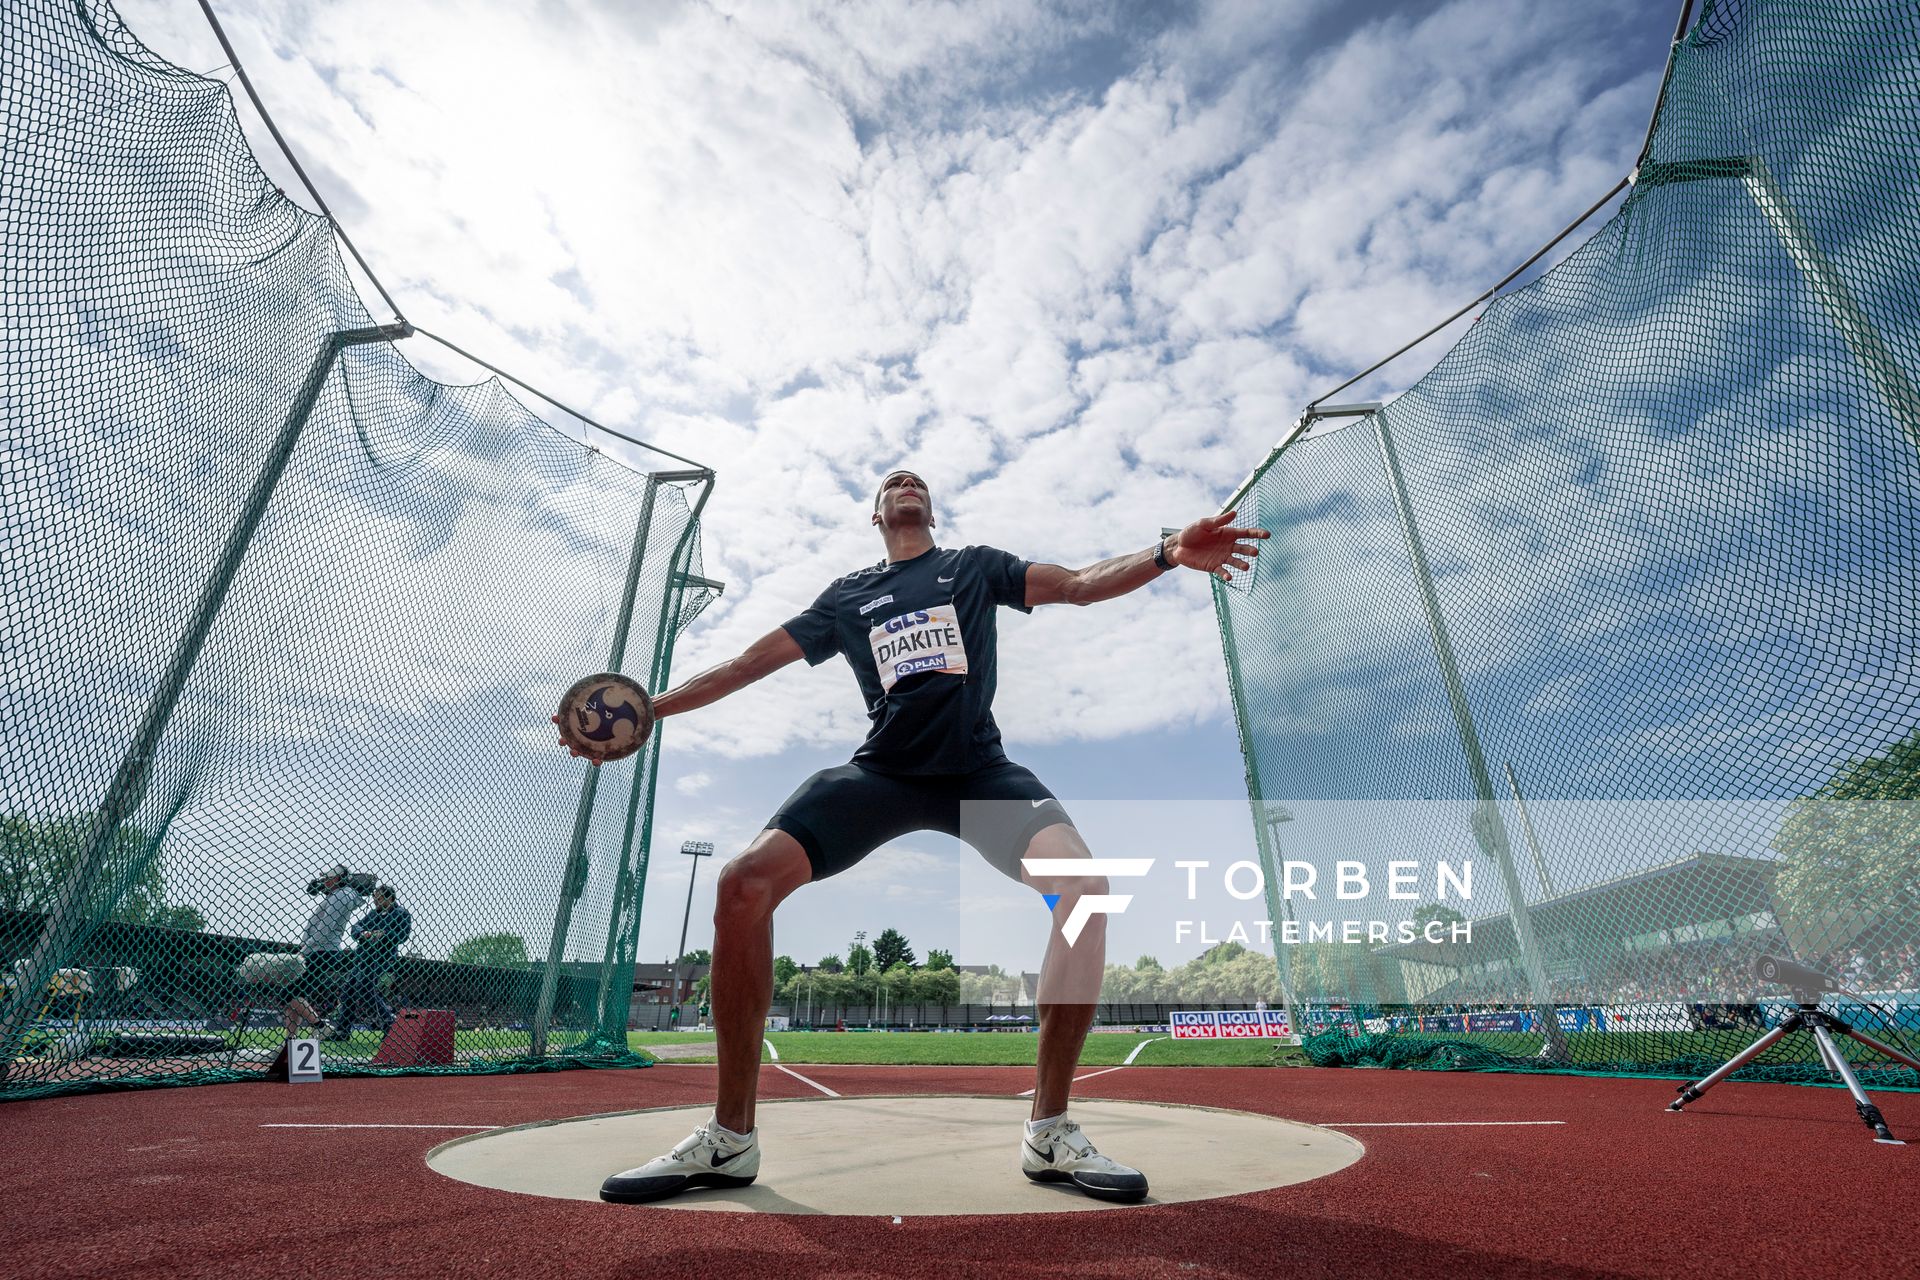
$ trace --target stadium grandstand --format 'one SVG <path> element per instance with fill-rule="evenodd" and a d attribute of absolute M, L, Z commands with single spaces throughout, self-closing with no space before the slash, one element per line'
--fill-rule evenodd
<path fill-rule="evenodd" d="M 1834 975 L 1843 987 L 1871 998 L 1907 1029 L 1920 1024 L 1920 938 L 1891 936 L 1887 925 L 1849 930 L 1848 922 L 1799 920 L 1782 908 L 1772 892 L 1780 864 L 1767 859 L 1699 853 L 1536 902 L 1529 911 L 1544 966 L 1562 999 L 1559 1014 L 1565 1030 L 1653 1030 L 1679 1014 L 1697 1031 L 1762 1026 L 1760 1006 L 1781 1001 L 1784 990 L 1760 987 L 1751 969 L 1755 957 L 1796 952 L 1795 942 L 1817 932 L 1850 940 L 1816 956 L 1816 966 Z M 1423 939 L 1376 948 L 1375 957 L 1390 960 L 1382 987 L 1390 989 L 1396 968 L 1402 1001 L 1422 1006 L 1422 1013 L 1385 1019 L 1394 1030 L 1521 1029 L 1509 1015 L 1530 1008 L 1527 979 L 1507 912 L 1469 919 L 1470 934 L 1434 944 Z M 1470 1025 L 1461 1018 L 1489 1014 L 1490 1021 Z"/>

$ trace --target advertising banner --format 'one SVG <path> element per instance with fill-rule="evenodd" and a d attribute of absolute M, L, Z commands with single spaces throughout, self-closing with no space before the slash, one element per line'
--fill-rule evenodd
<path fill-rule="evenodd" d="M 1171 1036 L 1176 1039 L 1234 1039 L 1287 1037 L 1291 1035 L 1284 1010 L 1229 1010 L 1225 1011 L 1184 1011 L 1170 1013 Z"/>

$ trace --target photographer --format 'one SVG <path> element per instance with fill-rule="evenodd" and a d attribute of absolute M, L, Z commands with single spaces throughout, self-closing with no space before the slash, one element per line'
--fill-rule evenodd
<path fill-rule="evenodd" d="M 398 904 L 396 892 L 390 885 L 382 885 L 373 892 L 373 908 L 352 925 L 351 936 L 356 944 L 352 972 L 343 995 L 340 1019 L 331 1040 L 348 1040 L 358 1015 L 365 1009 L 374 1013 L 378 1029 L 383 1035 L 393 1022 L 395 1014 L 380 992 L 380 980 L 395 964 L 399 947 L 411 937 L 410 911 Z"/>
<path fill-rule="evenodd" d="M 323 1035 L 333 1039 L 332 1029 L 320 1020 L 311 1001 L 318 997 L 330 1008 L 340 994 L 341 982 L 348 968 L 343 936 L 354 911 L 363 905 L 376 877 L 368 873 L 350 874 L 344 865 L 336 865 L 307 885 L 307 892 L 320 898 L 305 927 L 299 953 L 305 960 L 305 971 L 291 989 L 283 1015 L 289 1037 L 302 1025 L 320 1026 Z"/>

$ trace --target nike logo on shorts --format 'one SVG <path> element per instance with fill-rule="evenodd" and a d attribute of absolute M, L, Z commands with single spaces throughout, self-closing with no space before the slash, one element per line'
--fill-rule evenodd
<path fill-rule="evenodd" d="M 1037 809 L 1049 802 L 1045 799 L 1037 799 L 1030 802 L 1032 807 Z"/>

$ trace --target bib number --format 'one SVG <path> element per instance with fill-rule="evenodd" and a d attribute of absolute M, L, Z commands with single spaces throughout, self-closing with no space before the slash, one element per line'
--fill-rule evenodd
<path fill-rule="evenodd" d="M 870 627 L 870 645 L 882 689 L 887 692 L 902 678 L 924 672 L 937 672 L 963 676 L 967 674 L 967 658 L 955 606 L 947 604 L 901 614 Z"/>

